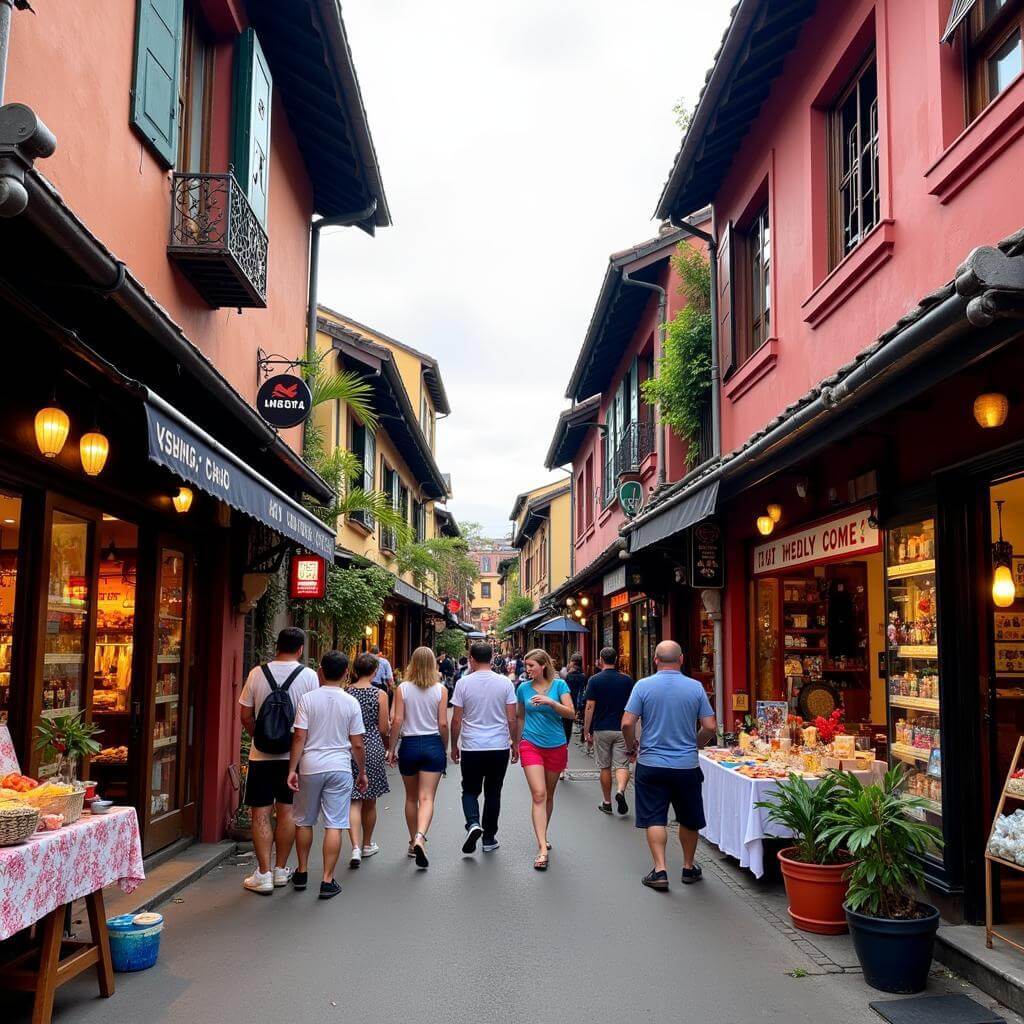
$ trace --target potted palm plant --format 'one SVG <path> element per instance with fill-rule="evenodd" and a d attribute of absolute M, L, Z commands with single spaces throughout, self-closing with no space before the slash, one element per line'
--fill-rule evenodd
<path fill-rule="evenodd" d="M 788 829 L 793 835 L 794 845 L 781 850 L 778 855 L 789 903 L 788 911 L 795 927 L 804 931 L 820 934 L 841 934 L 848 929 L 843 907 L 847 890 L 845 875 L 851 858 L 839 844 L 831 849 L 823 834 L 826 814 L 842 784 L 842 777 L 831 771 L 814 787 L 800 775 L 793 774 L 778 783 L 771 799 L 757 805 L 768 810 L 769 821 Z"/>
<path fill-rule="evenodd" d="M 938 910 L 916 898 L 924 883 L 921 857 L 943 843 L 940 831 L 923 820 L 924 799 L 905 795 L 906 771 L 901 764 L 889 769 L 881 784 L 866 786 L 849 774 L 826 815 L 823 837 L 830 850 L 848 849 L 854 859 L 847 871 L 849 887 L 844 911 L 867 984 L 882 991 L 903 994 L 920 992 L 926 987 L 939 920 Z"/>

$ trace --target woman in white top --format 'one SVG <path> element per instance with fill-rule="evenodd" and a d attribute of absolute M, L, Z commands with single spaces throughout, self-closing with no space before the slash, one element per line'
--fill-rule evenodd
<path fill-rule="evenodd" d="M 388 754 L 389 765 L 398 764 L 406 792 L 405 812 L 410 838 L 408 855 L 415 858 L 418 867 L 426 868 L 429 863 L 425 853 L 426 835 L 432 819 L 436 789 L 447 764 L 446 753 L 448 742 L 447 692 L 440 680 L 434 653 L 427 647 L 419 647 L 414 651 L 403 682 L 396 688 Z M 400 737 L 401 745 L 396 756 L 396 746 Z"/>

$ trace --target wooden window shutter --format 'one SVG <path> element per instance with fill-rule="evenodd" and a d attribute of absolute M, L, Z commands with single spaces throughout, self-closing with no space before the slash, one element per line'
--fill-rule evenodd
<path fill-rule="evenodd" d="M 232 153 L 232 161 L 235 174 L 260 222 L 266 226 L 268 202 L 272 85 L 272 77 L 254 30 L 249 28 L 239 36 L 236 50 L 233 104 L 234 131 Z"/>
<path fill-rule="evenodd" d="M 733 284 L 735 261 L 734 256 L 735 242 L 733 226 L 730 221 L 723 233 L 718 250 L 717 308 L 720 378 L 724 381 L 734 369 L 736 360 L 736 336 L 733 306 Z"/>
<path fill-rule="evenodd" d="M 131 98 L 131 122 L 167 167 L 174 166 L 178 147 L 178 99 L 183 23 L 183 0 L 138 0 L 137 11 L 133 83 Z"/>

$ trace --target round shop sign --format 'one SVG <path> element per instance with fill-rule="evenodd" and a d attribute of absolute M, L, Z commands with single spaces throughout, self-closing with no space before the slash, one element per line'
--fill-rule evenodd
<path fill-rule="evenodd" d="M 273 426 L 283 428 L 297 426 L 306 420 L 312 408 L 312 395 L 308 384 L 300 377 L 290 374 L 280 374 L 269 377 L 259 388 L 256 401 L 256 408 L 263 419 Z"/>
<path fill-rule="evenodd" d="M 622 483 L 618 489 L 618 497 L 619 503 L 625 515 L 630 518 L 634 518 L 642 508 L 643 500 L 643 490 L 640 481 L 630 480 Z"/>

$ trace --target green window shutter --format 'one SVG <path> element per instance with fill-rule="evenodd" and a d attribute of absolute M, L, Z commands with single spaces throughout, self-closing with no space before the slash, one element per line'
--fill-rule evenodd
<path fill-rule="evenodd" d="M 133 81 L 131 100 L 131 122 L 167 166 L 175 165 L 178 147 L 178 100 L 183 18 L 183 0 L 138 0 Z"/>
<path fill-rule="evenodd" d="M 233 109 L 234 128 L 232 161 L 236 178 L 242 186 L 257 217 L 265 226 L 267 217 L 269 176 L 272 78 L 254 30 L 250 28 L 239 36 L 235 57 Z"/>

